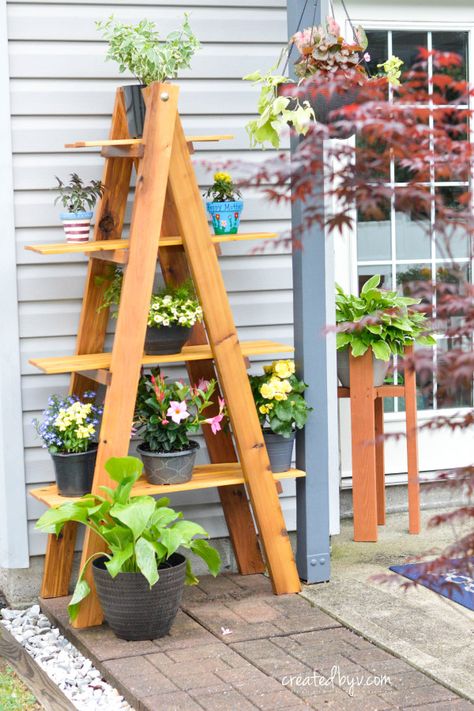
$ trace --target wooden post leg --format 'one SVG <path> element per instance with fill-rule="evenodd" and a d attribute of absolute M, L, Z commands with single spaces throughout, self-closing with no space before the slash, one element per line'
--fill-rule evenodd
<path fill-rule="evenodd" d="M 50 598 L 61 597 L 67 595 L 70 581 L 73 561 L 77 530 L 77 522 L 67 522 L 63 528 L 61 533 L 58 538 L 55 534 L 49 534 L 45 562 L 44 571 L 40 596 L 43 598 Z"/>
<path fill-rule="evenodd" d="M 375 429 L 376 441 L 375 445 L 376 467 L 377 510 L 377 521 L 378 525 L 384 525 L 386 521 L 385 482 L 384 445 L 383 435 L 384 433 L 384 419 L 383 398 L 376 398 L 374 402 L 375 416 Z"/>
<path fill-rule="evenodd" d="M 377 542 L 377 503 L 376 480 L 375 433 L 374 399 L 372 353 L 369 349 L 363 356 L 355 358 L 350 355 L 350 389 L 352 444 L 352 466 L 354 533 L 354 540 L 359 542 L 366 541 Z"/>
<path fill-rule="evenodd" d="M 409 534 L 417 534 L 420 532 L 420 492 L 419 475 L 417 429 L 416 377 L 415 369 L 405 365 L 404 375 L 405 379 L 406 430 L 408 474 L 408 498 L 409 520 Z M 413 348 L 411 347 L 406 349 L 406 356 L 413 357 Z"/>

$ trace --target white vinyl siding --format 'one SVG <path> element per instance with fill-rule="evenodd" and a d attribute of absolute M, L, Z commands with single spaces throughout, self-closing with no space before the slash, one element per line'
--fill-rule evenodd
<path fill-rule="evenodd" d="M 25 462 L 27 489 L 53 480 L 52 464 L 47 453 L 40 447 L 30 420 L 41 413 L 50 393 L 66 393 L 69 376 L 44 376 L 27 362 L 32 357 L 73 354 L 86 267 L 83 255 L 46 257 L 23 250 L 26 244 L 60 241 L 64 238 L 51 191 L 55 174 L 64 177 L 74 170 L 87 179 L 101 176 L 102 161 L 98 153 L 64 150 L 64 143 L 107 137 L 115 87 L 131 80 L 120 76 L 114 63 L 104 61 L 105 46 L 95 29 L 94 22 L 113 13 L 118 19 L 135 22 L 144 17 L 155 20 L 163 36 L 180 24 L 185 9 L 191 12 L 191 25 L 204 45 L 193 61 L 193 70 L 182 73 L 180 107 L 187 133 L 234 133 L 235 140 L 212 145 L 195 153 L 195 165 L 201 185 L 210 180 L 200 160 L 250 158 L 249 145 L 244 126 L 256 108 L 256 89 L 240 79 L 247 72 L 271 67 L 286 37 L 286 4 L 284 0 L 237 0 L 225 3 L 215 0 L 190 0 L 175 3 L 139 2 L 53 2 L 15 0 L 7 2 L 15 205 L 15 216 Z M 251 255 L 254 243 L 224 245 L 221 264 L 241 339 L 267 338 L 292 343 L 291 257 L 287 248 L 268 249 L 265 254 Z M 173 496 L 173 503 L 184 507 L 189 518 L 200 521 L 214 536 L 228 535 L 215 489 Z M 285 231 L 288 227 L 288 208 L 270 206 L 250 191 L 246 191 L 242 230 Z M 34 531 L 34 524 L 44 507 L 27 496 L 30 555 L 44 554 L 45 537 Z M 285 482 L 282 502 L 289 529 L 295 528 L 294 482 Z M 175 368 L 173 374 L 185 373 L 182 368 Z"/>

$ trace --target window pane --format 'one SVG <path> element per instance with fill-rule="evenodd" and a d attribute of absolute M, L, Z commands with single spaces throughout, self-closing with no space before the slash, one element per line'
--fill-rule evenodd
<path fill-rule="evenodd" d="M 468 258 L 470 255 L 470 237 L 467 231 L 463 226 L 463 221 L 457 222 L 460 218 L 456 214 L 465 209 L 459 202 L 459 198 L 467 194 L 469 190 L 468 186 L 464 187 L 460 186 L 445 186 L 436 188 L 437 199 L 439 198 L 442 206 L 448 210 L 447 214 L 443 216 L 442 221 L 438 226 L 435 223 L 437 258 Z M 437 210 L 437 219 L 439 214 Z"/>
<path fill-rule="evenodd" d="M 384 200 L 381 203 L 371 208 L 370 212 L 358 210 L 357 237 L 357 245 L 358 259 L 361 261 L 368 261 L 385 260 L 391 258 L 391 233 L 390 210 L 390 204 L 389 200 Z"/>
<path fill-rule="evenodd" d="M 460 407 L 471 407 L 473 404 L 473 386 L 472 377 L 463 376 L 450 360 L 451 355 L 456 359 L 456 352 L 470 350 L 470 348 L 466 343 L 462 344 L 460 340 L 443 338 L 438 341 L 437 348 L 438 361 L 437 384 L 437 408 Z"/>
<path fill-rule="evenodd" d="M 409 70 L 416 62 L 418 58 L 420 47 L 427 48 L 427 33 L 415 31 L 394 31 L 392 34 L 392 53 L 404 61 L 403 71 Z"/>
<path fill-rule="evenodd" d="M 391 289 L 392 282 L 391 271 L 391 265 L 360 265 L 358 268 L 358 281 L 359 293 L 366 281 L 376 274 L 381 275 L 381 279 L 380 288 Z"/>
<path fill-rule="evenodd" d="M 425 264 L 409 264 L 397 265 L 397 272 L 396 276 L 398 291 L 405 296 L 410 296 L 416 298 L 428 297 L 431 293 L 431 285 L 427 285 L 428 289 L 424 288 L 425 282 L 431 282 L 432 274 L 431 265 L 427 263 Z M 428 298 L 429 302 L 432 299 Z"/>
<path fill-rule="evenodd" d="M 468 80 L 467 68 L 468 32 L 462 32 L 450 31 L 448 32 L 432 32 L 432 46 L 434 50 L 445 52 L 452 52 L 458 54 L 461 58 L 461 66 L 454 68 L 436 68 L 437 73 L 446 73 L 458 80 Z M 457 97 L 452 96 L 451 100 Z"/>
<path fill-rule="evenodd" d="M 465 146 L 461 145 L 457 146 L 455 142 L 467 142 L 469 130 L 467 110 L 448 108 L 443 109 L 437 109 L 433 111 L 434 118 L 435 170 L 435 180 L 442 182 L 464 182 L 469 180 L 469 160 L 464 150 Z M 464 159 L 460 160 L 464 154 Z"/>
<path fill-rule="evenodd" d="M 369 52 L 371 59 L 368 63 L 368 67 L 371 75 L 375 75 L 380 71 L 376 66 L 386 61 L 388 57 L 388 33 L 385 31 L 375 31 L 367 31 L 368 44 L 367 51 Z"/>
<path fill-rule="evenodd" d="M 430 221 L 421 215 L 411 215 L 401 212 L 395 211 L 396 254 L 397 259 L 422 259 L 431 257 L 431 244 Z"/>

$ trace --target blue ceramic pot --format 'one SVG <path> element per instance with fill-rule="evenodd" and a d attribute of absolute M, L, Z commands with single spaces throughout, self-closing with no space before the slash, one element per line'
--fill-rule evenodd
<path fill-rule="evenodd" d="M 207 202 L 207 209 L 212 218 L 213 228 L 215 235 L 236 234 L 238 231 L 241 213 L 243 209 L 243 200 L 238 201 L 216 202 Z"/>

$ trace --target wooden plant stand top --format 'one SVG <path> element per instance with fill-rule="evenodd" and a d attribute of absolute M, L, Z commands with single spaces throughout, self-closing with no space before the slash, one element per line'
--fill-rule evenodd
<path fill-rule="evenodd" d="M 352 480 L 354 533 L 354 541 L 376 542 L 378 536 L 377 525 L 385 525 L 385 498 L 384 433 L 384 421 L 383 398 L 388 397 L 405 397 L 407 458 L 408 464 L 408 487 L 409 533 L 417 535 L 420 531 L 419 470 L 418 463 L 416 392 L 416 377 L 414 371 L 409 368 L 405 369 L 404 384 L 373 387 L 373 369 L 372 352 L 370 348 L 363 356 L 355 358 L 350 354 L 350 388 L 338 387 L 338 394 L 340 398 L 350 397 L 351 410 Z M 411 358 L 414 350 L 410 347 L 405 350 L 406 358 Z"/>
<path fill-rule="evenodd" d="M 42 254 L 85 252 L 89 260 L 75 356 L 34 359 L 30 361 L 46 373 L 72 373 L 70 391 L 80 396 L 97 382 L 107 385 L 92 492 L 97 492 L 102 485 L 113 486 L 103 465 L 112 456 L 127 456 L 141 366 L 185 361 L 191 382 L 218 377 L 226 401 L 238 454 L 228 431 L 212 435 L 208 426 L 203 429 L 212 465 L 197 467 L 190 483 L 178 486 L 153 486 L 140 479 L 132 494 L 157 494 L 217 486 L 240 572 L 247 575 L 265 570 L 259 540 L 276 594 L 299 592 L 300 583 L 275 484 L 275 478 L 304 477 L 304 471 L 292 470 L 273 477 L 248 379 L 245 358 L 250 355 L 290 353 L 293 348 L 269 341 L 239 342 L 218 262 L 215 241 L 273 238 L 272 232 L 211 237 L 191 159 L 193 141 L 218 140 L 229 136 L 185 137 L 178 112 L 178 86 L 155 83 L 143 91 L 147 108 L 143 139 L 129 139 L 122 89 L 117 90 L 109 140 L 71 144 L 71 148 L 100 148 L 105 160 L 102 182 L 108 187 L 97 209 L 93 241 L 82 245 L 54 244 L 27 247 Z M 194 326 L 191 339 L 181 353 L 169 356 L 143 356 L 144 342 L 157 258 L 167 285 L 177 285 L 192 277 L 203 310 L 205 325 Z M 60 538 L 49 535 L 41 596 L 45 597 L 65 596 L 68 590 L 76 536 L 76 523 L 67 523 Z M 107 310 L 97 310 L 101 304 L 110 262 L 126 264 L 112 353 L 103 353 L 108 317 Z M 81 606 L 75 627 L 84 627 L 101 624 L 103 617 L 90 572 L 87 579 L 93 591 Z M 133 165 L 137 173 L 129 240 L 121 239 Z M 54 485 L 29 492 L 50 507 L 67 500 L 59 496 Z M 103 546 L 96 536 L 86 531 L 82 556 L 83 562 Z M 257 537 L 247 492 L 259 533 Z"/>

